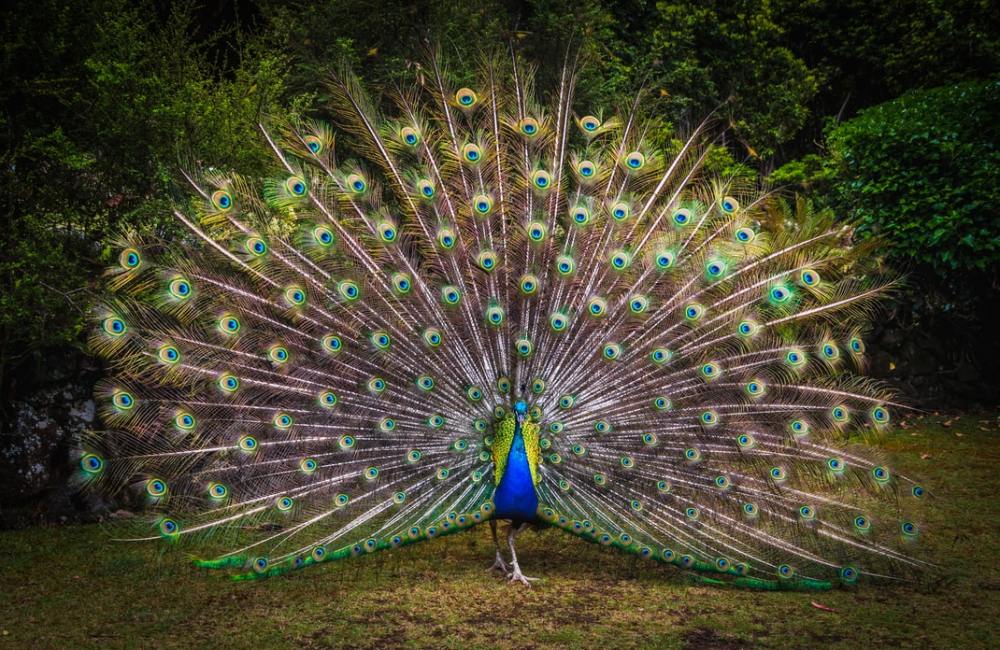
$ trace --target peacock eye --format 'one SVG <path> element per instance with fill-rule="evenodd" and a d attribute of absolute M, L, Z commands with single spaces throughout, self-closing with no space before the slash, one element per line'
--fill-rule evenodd
<path fill-rule="evenodd" d="M 89 474 L 96 474 L 101 472 L 104 467 L 104 460 L 99 456 L 93 453 L 88 453 L 81 457 L 80 466 L 83 471 Z"/>
<path fill-rule="evenodd" d="M 158 357 L 163 362 L 172 365 L 178 363 L 181 357 L 180 353 L 177 348 L 171 345 L 162 345 L 158 351 Z"/>
<path fill-rule="evenodd" d="M 189 431 L 195 428 L 196 422 L 194 416 L 189 413 L 184 412 L 180 412 L 174 417 L 173 422 L 175 427 L 183 431 Z"/>
<path fill-rule="evenodd" d="M 160 520 L 158 526 L 161 536 L 168 538 L 176 538 L 180 532 L 180 526 L 173 519 L 165 518 Z"/>
<path fill-rule="evenodd" d="M 191 295 L 191 285 L 185 278 L 175 278 L 169 283 L 168 290 L 172 298 L 179 300 L 185 300 Z"/>
<path fill-rule="evenodd" d="M 626 250 L 617 250 L 612 253 L 609 260 L 611 265 L 614 270 L 623 270 L 629 267 L 631 263 L 631 256 Z"/>
<path fill-rule="evenodd" d="M 580 175 L 582 177 L 586 179 L 590 178 L 594 176 L 596 172 L 596 167 L 593 162 L 589 161 L 581 161 L 577 166 L 577 171 Z"/>
<path fill-rule="evenodd" d="M 321 246 L 327 248 L 333 245 L 333 232 L 325 226 L 317 226 L 312 230 L 313 239 Z"/>
<path fill-rule="evenodd" d="M 116 390 L 112 397 L 112 402 L 116 409 L 120 411 L 127 411 L 132 409 L 135 404 L 135 400 L 131 393 L 123 390 Z"/>
<path fill-rule="evenodd" d="M 585 132 L 592 133 L 597 130 L 600 126 L 600 121 L 596 117 L 587 115 L 580 120 L 580 125 Z"/>
<path fill-rule="evenodd" d="M 397 293 L 405 295 L 410 292 L 412 284 L 408 274 L 401 272 L 394 272 L 390 279 L 393 287 Z"/>
<path fill-rule="evenodd" d="M 251 237 L 246 240 L 245 247 L 249 254 L 255 257 L 262 257 L 267 251 L 267 244 L 259 237 Z"/>
<path fill-rule="evenodd" d="M 134 248 L 128 248 L 123 250 L 119 257 L 119 263 L 122 268 L 126 270 L 132 270 L 138 268 L 142 261 L 140 253 Z"/>
<path fill-rule="evenodd" d="M 540 190 L 543 190 L 549 187 L 551 180 L 550 176 L 546 170 L 536 170 L 531 177 L 531 181 L 534 187 Z"/>
<path fill-rule="evenodd" d="M 365 192 L 367 188 L 367 183 L 364 177 L 356 173 L 347 176 L 346 181 L 347 185 L 353 193 L 358 194 Z"/>
<path fill-rule="evenodd" d="M 883 425 L 888 423 L 890 419 L 889 411 L 885 408 L 881 406 L 876 406 L 871 411 L 871 418 L 876 424 Z"/>
<path fill-rule="evenodd" d="M 455 100 L 460 107 L 467 108 L 474 106 L 477 101 L 477 96 L 475 92 L 468 88 L 460 88 L 455 95 Z"/>
<path fill-rule="evenodd" d="M 802 285 L 809 287 L 814 287 L 820 284 L 821 280 L 819 273 L 811 269 L 806 269 L 801 272 L 799 278 Z"/>
<path fill-rule="evenodd" d="M 607 312 L 607 304 L 606 300 L 598 296 L 594 296 L 588 300 L 587 306 L 587 310 L 590 315 L 594 317 L 601 317 Z"/>
<path fill-rule="evenodd" d="M 400 131 L 400 138 L 405 144 L 412 147 L 419 143 L 420 137 L 419 133 L 414 127 L 403 127 Z"/>
<path fill-rule="evenodd" d="M 567 255 L 559 255 L 556 261 L 557 269 L 560 275 L 565 276 L 572 274 L 575 270 L 576 265 L 574 259 Z"/>
<path fill-rule="evenodd" d="M 435 328 L 429 328 L 423 332 L 424 341 L 431 347 L 434 348 L 440 346 L 443 340 L 442 334 Z"/>
<path fill-rule="evenodd" d="M 527 117 L 520 121 L 519 126 L 520 132 L 529 138 L 535 136 L 539 130 L 539 123 L 535 118 Z"/>
<path fill-rule="evenodd" d="M 338 282 L 338 290 L 342 297 L 346 299 L 347 301 L 352 302 L 358 299 L 360 295 L 360 290 L 358 286 L 355 282 L 348 280 Z"/>
<path fill-rule="evenodd" d="M 427 199 L 433 198 L 436 193 L 436 188 L 433 182 L 427 179 L 422 179 L 417 182 L 416 188 L 419 195 Z"/>
<path fill-rule="evenodd" d="M 120 318 L 111 316 L 105 319 L 102 323 L 102 328 L 104 332 L 112 337 L 118 338 L 125 334 L 127 327 L 124 321 Z"/>
<path fill-rule="evenodd" d="M 794 367 L 802 367 L 806 362 L 806 357 L 804 352 L 796 349 L 792 349 L 786 353 L 785 360 L 788 365 Z"/>
<path fill-rule="evenodd" d="M 635 151 L 628 154 L 625 158 L 625 164 L 628 169 L 634 171 L 641 169 L 646 164 L 646 158 L 641 152 Z"/>
<path fill-rule="evenodd" d="M 756 237 L 756 233 L 750 228 L 744 227 L 738 229 L 735 233 L 735 238 L 738 242 L 746 244 L 752 242 Z"/>
<path fill-rule="evenodd" d="M 856 568 L 849 566 L 845 566 L 839 570 L 839 575 L 842 581 L 849 584 L 854 584 L 858 579 L 861 573 Z"/>
<path fill-rule="evenodd" d="M 489 214 L 492 209 L 493 203 L 491 198 L 483 193 L 473 198 L 473 206 L 476 213 L 481 216 Z"/>
<path fill-rule="evenodd" d="M 789 299 L 791 295 L 789 290 L 785 287 L 781 285 L 778 285 L 771 288 L 768 294 L 770 301 L 774 304 L 778 305 L 786 303 Z"/>
<path fill-rule="evenodd" d="M 238 318 L 234 316 L 223 316 L 219 322 L 219 327 L 223 334 L 232 335 L 238 333 L 241 327 L 241 324 Z"/>
<path fill-rule="evenodd" d="M 459 291 L 455 286 L 447 285 L 441 289 L 441 298 L 444 303 L 450 306 L 457 305 L 461 299 L 461 295 Z"/>
<path fill-rule="evenodd" d="M 585 206 L 578 206 L 571 211 L 571 218 L 574 223 L 579 226 L 587 225 L 590 221 L 591 213 Z"/>
<path fill-rule="evenodd" d="M 284 295 L 286 300 L 291 307 L 300 306 L 306 302 L 306 296 L 303 290 L 299 287 L 294 285 L 287 288 Z"/>
<path fill-rule="evenodd" d="M 455 232 L 449 228 L 443 228 L 438 231 L 437 240 L 440 246 L 446 250 L 450 250 L 455 246 L 456 240 Z"/>
<path fill-rule="evenodd" d="M 491 305 L 486 308 L 486 321 L 491 325 L 498 327 L 503 324 L 505 315 L 503 308 L 498 305 Z"/>
<path fill-rule="evenodd" d="M 389 348 L 391 343 L 391 338 L 385 331 L 376 331 L 371 336 L 371 343 L 377 348 L 381 350 L 385 350 Z"/>
<path fill-rule="evenodd" d="M 698 321 L 704 314 L 704 307 L 697 303 L 693 303 L 684 307 L 684 318 L 689 321 Z"/>
<path fill-rule="evenodd" d="M 307 189 L 304 180 L 296 176 L 293 176 L 286 180 L 285 187 L 290 194 L 296 197 L 300 197 L 305 195 Z"/>
<path fill-rule="evenodd" d="M 289 352 L 283 345 L 275 345 L 268 349 L 268 356 L 271 360 L 273 362 L 277 364 L 282 364 L 289 360 Z"/>
<path fill-rule="evenodd" d="M 230 374 L 224 374 L 220 380 L 220 387 L 227 392 L 235 392 L 239 387 L 239 382 L 238 378 Z"/>
<path fill-rule="evenodd" d="M 317 155 L 322 152 L 323 146 L 322 141 L 317 137 L 313 135 L 306 135 L 303 139 L 307 147 L 312 154 Z"/>
<path fill-rule="evenodd" d="M 530 239 L 535 242 L 541 242 L 544 238 L 546 234 L 546 227 L 540 222 L 532 222 L 528 224 L 527 232 Z"/>
<path fill-rule="evenodd" d="M 465 161 L 471 164 L 479 162 L 482 156 L 482 151 L 478 145 L 470 143 L 465 145 L 462 150 L 462 154 Z"/>
<path fill-rule="evenodd" d="M 218 211 L 227 211 L 232 207 L 233 203 L 231 195 L 225 190 L 217 190 L 212 194 L 211 199 L 212 204 Z"/>
<path fill-rule="evenodd" d="M 727 269 L 727 265 L 726 262 L 720 259 L 713 259 L 706 262 L 705 269 L 706 277 L 711 280 L 718 280 L 724 275 Z"/>
<path fill-rule="evenodd" d="M 672 216 L 673 222 L 678 226 L 685 226 L 692 221 L 693 215 L 689 209 L 683 208 L 675 211 Z"/>
<path fill-rule="evenodd" d="M 630 298 L 629 307 L 631 313 L 638 315 L 646 312 L 649 306 L 649 302 L 648 298 L 642 295 L 637 295 Z"/>

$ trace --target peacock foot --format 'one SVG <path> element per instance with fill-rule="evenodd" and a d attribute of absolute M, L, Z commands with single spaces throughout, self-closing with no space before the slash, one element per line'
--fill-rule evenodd
<path fill-rule="evenodd" d="M 505 561 L 499 552 L 497 552 L 495 560 L 493 564 L 487 568 L 487 571 L 492 571 L 497 570 L 504 574 L 511 574 L 511 565 Z"/>
<path fill-rule="evenodd" d="M 539 578 L 526 576 L 522 573 L 518 566 L 515 564 L 512 569 L 508 574 L 509 582 L 519 582 L 530 588 L 532 586 L 531 581 L 539 580 Z"/>

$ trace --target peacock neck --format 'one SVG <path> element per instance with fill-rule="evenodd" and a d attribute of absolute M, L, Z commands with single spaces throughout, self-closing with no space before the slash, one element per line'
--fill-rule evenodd
<path fill-rule="evenodd" d="M 521 422 L 517 421 L 514 427 L 513 434 L 499 481 L 494 494 L 495 517 L 517 521 L 535 521 L 538 504 L 538 499 L 534 486 L 535 482 L 531 465 L 533 454 L 528 445 L 533 443 L 537 448 L 537 440 L 526 442 L 524 429 Z"/>

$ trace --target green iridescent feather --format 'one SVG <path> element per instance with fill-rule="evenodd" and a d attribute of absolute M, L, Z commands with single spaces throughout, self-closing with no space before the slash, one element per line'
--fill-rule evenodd
<path fill-rule="evenodd" d="M 590 541 L 699 574 L 705 583 L 764 589 L 821 589 L 871 579 L 911 579 L 929 566 L 919 555 L 919 509 L 929 492 L 858 443 L 884 434 L 899 407 L 890 388 L 865 376 L 864 331 L 893 282 L 875 266 L 874 243 L 854 243 L 850 223 L 778 202 L 757 182 L 705 173 L 716 125 L 701 124 L 668 153 L 655 148 L 641 98 L 616 117 L 574 100 L 578 69 L 565 67 L 548 93 L 535 92 L 533 72 L 516 53 L 484 58 L 475 81 L 456 82 L 433 56 L 409 89 L 375 101 L 351 72 L 338 73 L 330 87 L 332 124 L 274 117 L 260 133 L 274 155 L 271 175 L 256 179 L 217 169 L 190 171 L 191 197 L 175 206 L 175 217 L 191 236 L 175 242 L 129 232 L 107 277 L 107 297 L 96 309 L 92 348 L 108 360 L 108 376 L 96 389 L 103 426 L 88 436 L 80 453 L 80 481 L 92 489 L 135 492 L 149 507 L 136 538 L 222 552 L 198 563 L 245 578 L 264 577 L 464 531 L 494 517 L 493 491 L 504 476 L 516 429 L 514 403 L 524 400 L 528 412 L 521 427 L 541 521 Z"/>

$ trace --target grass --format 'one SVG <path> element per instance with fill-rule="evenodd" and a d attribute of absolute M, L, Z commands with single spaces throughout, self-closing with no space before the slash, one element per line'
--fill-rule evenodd
<path fill-rule="evenodd" d="M 238 582 L 192 567 L 180 553 L 166 553 L 156 544 L 120 545 L 107 542 L 109 531 L 100 525 L 38 528 L 0 533 L 0 648 L 89 647 L 423 647 L 561 647 L 600 643 L 613 647 L 701 648 L 890 646 L 986 648 L 996 643 L 996 617 L 1000 610 L 1000 572 L 997 565 L 1000 501 L 996 497 L 1000 421 L 994 413 L 953 419 L 926 417 L 896 428 L 882 444 L 898 468 L 923 478 L 936 495 L 922 522 L 923 540 L 950 578 L 937 585 L 867 585 L 824 593 L 765 593 L 695 586 L 673 567 L 647 563 L 553 530 L 519 537 L 519 556 L 527 573 L 544 577 L 532 590 L 509 584 L 484 570 L 493 558 L 488 527 L 482 526 L 462 534 L 263 581 Z"/>

